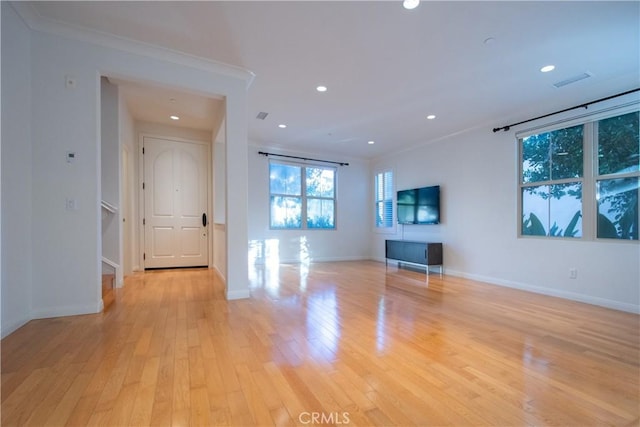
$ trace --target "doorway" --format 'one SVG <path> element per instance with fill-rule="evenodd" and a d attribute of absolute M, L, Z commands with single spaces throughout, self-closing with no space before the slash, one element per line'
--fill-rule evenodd
<path fill-rule="evenodd" d="M 143 216 L 144 246 L 143 261 L 144 269 L 155 268 L 191 267 L 209 266 L 209 219 L 208 210 L 209 145 L 203 142 L 182 140 L 149 136 L 143 136 Z"/>

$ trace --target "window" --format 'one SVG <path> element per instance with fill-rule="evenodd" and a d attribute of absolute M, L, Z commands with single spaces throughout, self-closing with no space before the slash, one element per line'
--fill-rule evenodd
<path fill-rule="evenodd" d="M 393 218 L 393 199 L 394 195 L 393 184 L 393 171 L 387 170 L 376 174 L 374 183 L 375 189 L 375 219 L 376 217 L 375 227 L 380 230 L 385 229 L 392 229 L 394 225 Z"/>
<path fill-rule="evenodd" d="M 573 126 L 519 138 L 520 154 L 520 183 L 521 235 L 579 238 L 594 235 L 599 238 L 638 240 L 638 195 L 640 183 L 639 129 L 638 120 L 639 112 L 633 112 Z"/>
<path fill-rule="evenodd" d="M 522 167 L 521 194 L 523 221 L 521 231 L 523 235 L 540 235 L 568 237 L 582 237 L 582 203 L 583 149 L 583 126 L 573 127 L 529 136 L 520 140 L 522 151 Z"/>
<path fill-rule="evenodd" d="M 277 229 L 335 229 L 336 199 L 335 195 L 336 173 L 336 168 L 316 166 L 303 166 L 295 164 L 271 161 L 270 166 L 270 227 Z"/>
<path fill-rule="evenodd" d="M 597 145 L 597 180 L 596 184 L 597 216 L 597 237 L 631 240 L 638 240 L 638 195 L 640 184 L 640 158 L 639 111 L 601 120 L 596 123 Z"/>

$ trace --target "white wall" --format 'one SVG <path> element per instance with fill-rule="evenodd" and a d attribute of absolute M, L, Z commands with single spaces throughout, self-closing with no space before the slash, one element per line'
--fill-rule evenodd
<path fill-rule="evenodd" d="M 224 281 L 226 280 L 227 270 L 226 244 L 227 240 L 226 225 L 219 223 L 211 223 L 210 228 L 213 234 L 213 267 Z"/>
<path fill-rule="evenodd" d="M 172 137 L 205 142 L 209 143 L 212 137 L 211 132 L 204 130 L 186 128 L 161 124 L 142 121 L 135 121 L 135 129 L 138 135 L 146 134 L 148 135 Z"/>
<path fill-rule="evenodd" d="M 399 225 L 395 236 L 374 234 L 374 259 L 384 260 L 384 238 L 400 238 L 443 242 L 445 270 L 447 274 L 469 277 L 496 284 L 519 288 L 633 312 L 640 312 L 640 275 L 639 271 L 640 247 L 636 242 L 583 241 L 567 239 L 518 238 L 517 195 L 517 144 L 514 131 L 493 134 L 489 125 L 480 129 L 469 131 L 375 161 L 373 167 L 391 166 L 395 169 L 396 189 L 401 189 L 441 184 L 442 223 L 438 225 Z M 578 279 L 569 279 L 569 268 L 578 269 Z"/>
<path fill-rule="evenodd" d="M 273 245 L 277 246 L 277 254 L 280 262 L 297 262 L 304 260 L 303 256 L 306 251 L 310 261 L 332 261 L 368 259 L 370 255 L 369 243 L 372 217 L 369 177 L 369 166 L 367 162 L 338 159 L 340 161 L 349 161 L 350 165 L 337 168 L 337 230 L 270 230 L 269 225 L 269 158 L 259 155 L 257 151 L 266 151 L 295 156 L 324 159 L 323 154 L 297 153 L 271 150 L 256 146 L 250 146 L 249 153 L 249 239 L 254 248 L 264 245 L 265 250 L 258 250 L 264 256 L 256 258 L 257 263 L 268 261 L 262 258 L 266 255 L 266 250 L 272 251 Z"/>
<path fill-rule="evenodd" d="M 1 70 L 2 88 L 1 109 L 2 113 L 1 177 L 2 214 L 1 223 L 2 269 L 2 303 L 1 336 L 4 337 L 29 320 L 31 308 L 32 270 L 32 178 L 31 109 L 30 32 L 8 3 L 1 2 L 1 49 L 2 55 Z"/>
<path fill-rule="evenodd" d="M 123 220 L 122 235 L 123 275 L 130 275 L 134 270 L 134 266 L 139 266 L 137 246 L 138 242 L 135 225 L 137 221 L 137 199 L 136 192 L 138 179 L 137 178 L 137 139 L 134 121 L 125 102 L 124 97 L 120 96 L 118 109 L 119 115 L 120 133 L 119 138 L 122 151 L 122 167 L 121 188 L 120 197 L 121 215 Z"/>
<path fill-rule="evenodd" d="M 226 150 L 226 142 L 220 140 L 221 135 L 220 132 L 214 141 L 212 153 L 214 166 L 213 175 L 213 212 L 212 221 L 213 253 L 213 267 L 219 273 L 221 277 L 226 278 L 226 244 L 227 240 L 226 231 Z"/>
<path fill-rule="evenodd" d="M 226 150 L 225 154 L 226 164 L 226 174 L 225 181 L 227 185 L 226 192 L 225 211 L 226 225 L 225 229 L 226 243 L 226 266 L 225 277 L 227 285 L 226 292 L 226 298 L 231 299 L 249 298 L 250 294 L 249 290 L 248 251 L 249 196 L 248 157 L 248 119 L 248 115 L 246 98 L 234 97 L 227 97 L 225 121 L 226 127 Z"/>
<path fill-rule="evenodd" d="M 122 280 L 121 233 L 121 224 L 120 183 L 121 174 L 120 167 L 121 160 L 119 115 L 119 94 L 118 87 L 109 83 L 106 78 L 102 77 L 100 83 L 100 125 L 101 135 L 100 150 L 101 154 L 100 161 L 101 179 L 100 183 L 101 191 L 101 200 L 114 207 L 117 212 L 111 212 L 105 209 L 101 210 L 102 220 L 101 227 L 102 231 L 101 238 L 102 257 L 108 259 L 110 264 L 116 267 L 116 285 L 121 286 Z"/>
<path fill-rule="evenodd" d="M 214 208 L 213 221 L 219 224 L 223 224 L 227 221 L 225 217 L 226 209 L 225 203 L 226 197 L 226 169 L 225 165 L 226 151 L 226 146 L 224 142 L 216 141 L 214 144 L 213 152 L 214 174 Z"/>
<path fill-rule="evenodd" d="M 3 194 L 3 206 L 22 206 L 22 217 L 13 219 L 11 214 L 6 218 L 11 225 L 23 225 L 20 231 L 8 236 L 2 235 L 3 247 L 16 247 L 32 255 L 17 258 L 13 271 L 21 273 L 20 284 L 2 286 L 9 289 L 2 301 L 5 307 L 15 307 L 15 314 L 2 313 L 13 324 L 34 318 L 98 312 L 101 306 L 100 277 L 101 264 L 100 161 L 100 75 L 159 84 L 213 96 L 224 96 L 229 100 L 227 114 L 227 142 L 233 149 L 227 154 L 228 162 L 239 166 L 229 172 L 229 180 L 239 198 L 227 202 L 227 213 L 236 219 L 228 227 L 228 234 L 239 239 L 229 246 L 227 285 L 227 296 L 233 298 L 248 296 L 247 239 L 246 112 L 248 73 L 163 50 L 154 50 L 150 47 L 60 29 L 53 23 L 39 24 L 37 18 L 28 17 L 32 30 L 29 34 L 11 12 L 3 20 L 3 29 L 13 25 L 11 43 L 2 49 L 3 69 L 7 58 L 16 59 L 6 73 L 12 75 L 6 87 L 15 87 L 15 92 L 3 93 L 3 114 L 15 124 L 16 138 L 28 146 L 19 148 L 16 154 L 2 159 L 4 164 L 14 163 L 22 169 L 14 171 L 26 191 Z M 68 197 L 77 200 L 77 211 L 66 211 L 65 201 Z M 66 151 L 74 151 L 79 156 L 74 164 L 66 163 Z M 65 86 L 66 77 L 72 77 L 77 84 L 72 89 Z M 75 36 L 87 36 L 89 41 L 76 41 Z M 20 159 L 31 152 L 30 164 Z M 31 115 L 22 116 L 31 102 Z M 32 245 L 22 243 L 25 238 L 32 238 Z M 31 311 L 28 305 L 29 282 Z M 23 99 L 31 92 L 30 101 Z"/>

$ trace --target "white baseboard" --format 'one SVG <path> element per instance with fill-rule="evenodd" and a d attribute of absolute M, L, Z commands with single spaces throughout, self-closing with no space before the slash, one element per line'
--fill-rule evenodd
<path fill-rule="evenodd" d="M 247 290 L 231 291 L 231 292 L 227 290 L 226 293 L 226 299 L 229 300 L 233 300 L 250 298 L 250 292 L 247 288 Z"/>
<path fill-rule="evenodd" d="M 220 269 L 217 266 L 213 265 L 215 266 L 211 267 L 214 271 L 219 277 L 222 281 L 224 283 L 226 283 L 226 278 L 222 273 Z"/>
<path fill-rule="evenodd" d="M 31 319 L 41 319 L 48 318 L 69 316 L 91 314 L 101 313 L 103 308 L 103 302 L 101 298 L 93 304 L 68 306 L 50 307 L 33 310 L 31 314 Z"/>
<path fill-rule="evenodd" d="M 227 300 L 233 300 L 250 298 L 250 292 L 248 289 L 244 290 L 240 290 L 230 291 L 226 288 L 227 284 L 226 281 L 226 277 L 222 273 L 215 265 L 209 268 L 213 269 L 215 273 L 221 280 L 225 285 L 225 295 Z"/>
<path fill-rule="evenodd" d="M 447 269 L 445 274 L 453 276 L 460 277 L 487 283 L 494 285 L 507 287 L 550 296 L 571 300 L 632 313 L 640 314 L 640 305 L 630 304 L 598 297 L 559 290 L 541 287 L 524 283 L 507 280 L 486 276 L 468 273 Z"/>

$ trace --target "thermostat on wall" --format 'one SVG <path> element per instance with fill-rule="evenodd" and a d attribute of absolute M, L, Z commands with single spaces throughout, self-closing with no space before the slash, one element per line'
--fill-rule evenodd
<path fill-rule="evenodd" d="M 66 159 L 67 163 L 73 163 L 76 159 L 76 153 L 71 151 L 68 151 L 66 154 Z"/>

